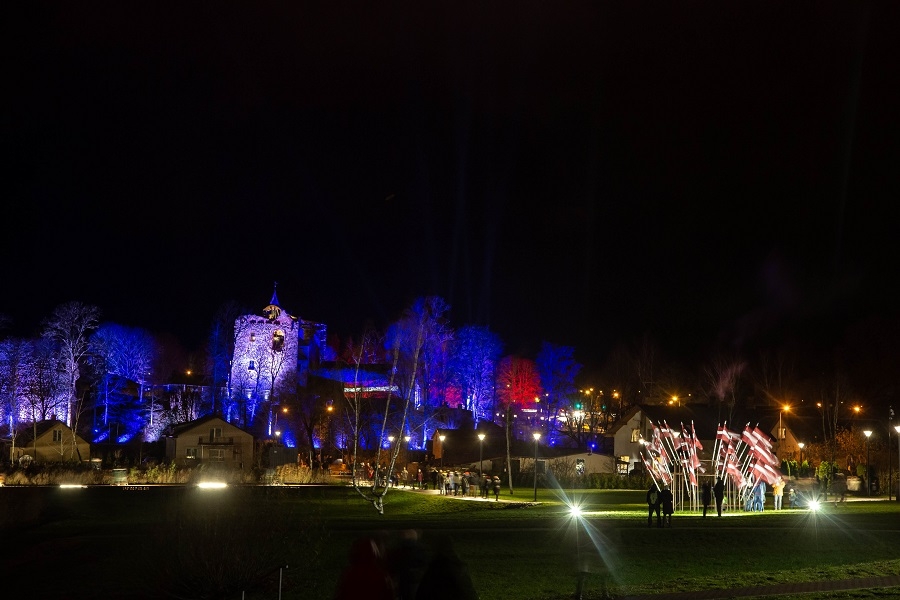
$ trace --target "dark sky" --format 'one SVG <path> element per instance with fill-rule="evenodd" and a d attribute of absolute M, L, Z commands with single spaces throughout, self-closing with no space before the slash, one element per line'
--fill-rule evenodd
<path fill-rule="evenodd" d="M 861 320 L 897 317 L 898 84 L 897 3 L 537 2 L 383 6 L 379 3 L 165 3 L 118 4 L 26 2 L 11 12 L 3 118 L 5 209 L 0 240 L 4 260 L 0 311 L 14 317 L 18 332 L 33 330 L 62 301 L 98 304 L 107 320 L 175 333 L 188 346 L 199 344 L 218 306 L 230 298 L 259 310 L 267 303 L 275 280 L 284 309 L 343 334 L 358 334 L 368 318 L 383 326 L 419 295 L 441 295 L 451 304 L 453 325 L 487 324 L 501 336 L 509 351 L 533 355 L 542 340 L 573 346 L 584 364 L 600 363 L 615 344 L 651 334 L 674 356 L 704 360 L 714 347 L 745 348 L 761 341 L 809 333 L 830 344 Z"/>

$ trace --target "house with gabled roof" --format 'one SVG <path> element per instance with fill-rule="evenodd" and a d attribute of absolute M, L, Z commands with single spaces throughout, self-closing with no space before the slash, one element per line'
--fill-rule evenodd
<path fill-rule="evenodd" d="M 208 415 L 198 419 L 172 427 L 166 435 L 166 459 L 179 466 L 190 467 L 204 466 L 243 470 L 252 468 L 254 457 L 254 438 L 251 434 L 215 415 Z"/>
<path fill-rule="evenodd" d="M 746 411 L 737 411 L 732 414 L 733 421 L 729 422 L 722 419 L 717 408 L 705 404 L 653 405 L 639 404 L 631 407 L 610 429 L 607 435 L 612 438 L 617 472 L 627 474 L 634 470 L 643 471 L 641 452 L 644 444 L 652 439 L 654 426 L 666 425 L 680 435 L 683 429 L 689 433 L 692 429 L 703 448 L 696 451 L 702 465 L 707 466 L 711 464 L 716 435 L 719 425 L 726 427 L 732 432 L 741 433 L 749 421 L 754 426 L 759 423 L 758 419 L 750 418 Z"/>
<path fill-rule="evenodd" d="M 77 434 L 63 422 L 53 419 L 38 422 L 25 428 L 16 435 L 10 450 L 10 461 L 21 464 L 27 462 L 34 461 L 42 463 L 75 462 L 86 462 L 90 460 L 90 444 Z"/>

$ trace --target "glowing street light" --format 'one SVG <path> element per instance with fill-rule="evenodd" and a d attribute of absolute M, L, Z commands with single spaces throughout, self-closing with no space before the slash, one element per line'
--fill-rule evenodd
<path fill-rule="evenodd" d="M 802 453 L 804 446 L 805 448 L 805 443 L 801 442 L 798 443 L 799 449 L 799 466 L 798 468 L 802 474 Z"/>
<path fill-rule="evenodd" d="M 782 409 L 779 413 L 779 423 L 778 440 L 780 441 L 785 439 L 785 431 L 783 427 L 782 420 L 782 416 L 784 412 L 790 412 L 790 405 L 783 405 Z"/>
<path fill-rule="evenodd" d="M 898 434 L 898 461 L 900 461 L 900 425 L 895 426 L 895 430 Z M 898 462 L 898 480 L 900 480 L 900 462 Z M 897 500 L 900 503 L 900 489 L 898 489 Z"/>
<path fill-rule="evenodd" d="M 869 451 L 869 439 L 872 433 L 871 429 L 863 431 L 866 438 L 866 448 L 867 452 L 866 469 L 866 475 L 865 479 L 867 488 L 867 496 L 871 496 L 871 484 L 869 480 L 870 478 L 870 471 L 869 460 L 870 456 Z"/>
<path fill-rule="evenodd" d="M 437 437 L 441 443 L 440 447 L 441 451 L 441 468 L 443 471 L 443 455 L 444 453 L 443 444 L 446 437 L 443 433 Z"/>
<path fill-rule="evenodd" d="M 537 497 L 537 466 L 538 446 L 538 442 L 541 436 L 541 432 L 534 432 L 533 435 L 535 443 L 535 449 L 534 472 L 534 500 L 536 503 Z"/>
<path fill-rule="evenodd" d="M 483 443 L 486 436 L 484 433 L 479 433 L 478 436 L 480 444 L 479 449 L 479 476 L 483 475 Z"/>

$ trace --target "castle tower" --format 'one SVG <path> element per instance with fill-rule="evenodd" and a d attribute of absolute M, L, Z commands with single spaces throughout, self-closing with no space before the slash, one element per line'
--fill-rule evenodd
<path fill-rule="evenodd" d="M 316 369 L 325 343 L 326 325 L 303 320 L 282 309 L 277 296 L 277 290 L 273 289 L 271 300 L 262 310 L 260 315 L 244 315 L 236 319 L 234 333 L 235 344 L 231 370 L 231 397 L 240 397 L 254 406 L 273 401 L 275 392 L 282 381 L 290 374 L 296 374 L 300 386 L 306 386 L 310 369 Z M 255 416 L 256 411 L 250 408 L 250 419 Z"/>

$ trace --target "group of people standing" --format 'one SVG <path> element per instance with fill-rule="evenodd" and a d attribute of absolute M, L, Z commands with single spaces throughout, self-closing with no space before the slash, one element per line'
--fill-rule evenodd
<path fill-rule="evenodd" d="M 648 526 L 652 526 L 653 517 L 655 513 L 658 527 L 665 525 L 671 526 L 671 517 L 673 510 L 673 504 L 672 493 L 668 486 L 663 486 L 660 490 L 654 482 L 647 491 L 648 516 Z M 714 485 L 707 481 L 701 485 L 700 499 L 702 506 L 702 517 L 706 517 L 709 508 L 714 500 L 717 514 L 721 518 L 725 496 L 725 484 L 722 477 L 718 477 Z M 765 503 L 766 484 L 760 480 L 754 487 L 748 496 L 745 508 L 751 511 L 762 511 Z M 785 481 L 779 477 L 772 485 L 774 510 L 782 510 Z"/>
<path fill-rule="evenodd" d="M 652 527 L 654 513 L 656 517 L 657 527 L 661 528 L 665 525 L 671 527 L 672 523 L 671 518 L 674 511 L 674 497 L 668 485 L 664 485 L 660 490 L 654 482 L 650 486 L 647 492 L 648 516 L 648 527 Z"/>

